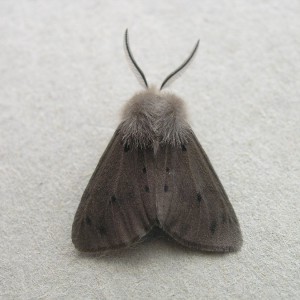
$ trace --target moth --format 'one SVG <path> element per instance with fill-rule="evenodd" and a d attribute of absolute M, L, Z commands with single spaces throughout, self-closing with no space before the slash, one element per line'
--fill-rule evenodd
<path fill-rule="evenodd" d="M 183 246 L 203 251 L 228 252 L 239 250 L 242 244 L 242 236 L 238 220 L 226 193 L 207 156 L 187 121 L 185 108 L 183 100 L 177 96 L 161 90 L 186 68 L 195 54 L 199 45 L 198 40 L 189 58 L 165 79 L 159 89 L 153 86 L 149 87 L 145 76 L 133 57 L 129 44 L 127 29 L 124 37 L 126 53 L 145 89 L 132 97 L 124 108 L 121 121 L 99 162 L 85 190 L 75 216 L 72 228 L 72 240 L 76 248 L 81 251 L 105 251 L 129 246 L 144 238 L 154 227 L 158 227 Z"/>

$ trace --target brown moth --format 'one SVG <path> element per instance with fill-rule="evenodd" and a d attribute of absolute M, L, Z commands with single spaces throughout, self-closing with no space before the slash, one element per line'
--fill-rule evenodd
<path fill-rule="evenodd" d="M 154 87 L 149 88 L 145 76 L 135 61 L 129 47 L 127 29 L 125 35 L 125 48 L 129 59 L 146 89 L 132 97 L 124 108 L 122 120 L 99 162 L 85 190 L 75 216 L 72 231 L 72 240 L 76 248 L 82 251 L 105 251 L 129 246 L 143 238 L 153 227 L 157 226 L 182 245 L 203 251 L 226 252 L 239 250 L 242 244 L 242 235 L 236 215 L 223 187 L 208 158 L 187 121 L 183 100 L 173 94 L 161 91 L 164 86 L 185 69 L 198 49 L 199 41 L 186 61 L 165 79 L 159 90 Z"/>

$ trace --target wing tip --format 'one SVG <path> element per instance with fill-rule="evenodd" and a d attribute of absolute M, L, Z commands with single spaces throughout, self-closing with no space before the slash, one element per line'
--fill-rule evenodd
<path fill-rule="evenodd" d="M 74 225 L 72 232 L 72 237 L 71 235 L 72 242 L 77 250 L 81 252 L 90 253 L 100 253 L 104 254 L 121 249 L 130 248 L 137 244 L 141 241 L 145 239 L 154 226 L 149 227 L 144 233 L 135 236 L 128 241 L 110 245 L 103 246 L 99 245 L 101 239 L 92 239 L 89 235 L 89 231 L 87 232 L 81 229 L 80 232 Z"/>
<path fill-rule="evenodd" d="M 207 252 L 214 253 L 226 253 L 239 252 L 241 249 L 243 244 L 243 240 L 241 235 L 235 238 L 235 241 L 230 244 L 225 245 L 219 245 L 213 244 L 209 245 L 200 243 L 198 242 L 190 241 L 186 240 L 179 236 L 174 233 L 171 233 L 165 228 L 162 229 L 172 238 L 181 245 L 190 249 L 194 250 Z"/>
<path fill-rule="evenodd" d="M 109 252 L 112 251 L 118 250 L 122 248 L 129 248 L 140 241 L 143 237 L 137 236 L 136 238 L 127 243 L 123 243 L 115 245 L 102 247 L 95 247 L 90 245 L 90 243 L 80 239 L 72 238 L 72 241 L 76 249 L 81 252 L 90 253 L 102 253 L 104 254 Z"/>

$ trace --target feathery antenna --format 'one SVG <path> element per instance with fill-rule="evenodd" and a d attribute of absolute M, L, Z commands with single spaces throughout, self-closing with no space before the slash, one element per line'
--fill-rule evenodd
<path fill-rule="evenodd" d="M 198 40 L 192 52 L 186 60 L 174 71 L 166 77 L 166 78 L 163 82 L 160 88 L 160 90 L 167 85 L 168 85 L 180 76 L 192 60 L 198 48 L 200 40 Z"/>
<path fill-rule="evenodd" d="M 141 85 L 147 88 L 148 88 L 148 84 L 145 76 L 143 72 L 138 65 L 135 60 L 130 49 L 129 44 L 128 33 L 128 29 L 126 29 L 125 34 L 124 43 L 125 41 L 125 51 L 129 59 L 130 63 L 130 64 L 133 68 L 134 73 L 136 76 Z"/>

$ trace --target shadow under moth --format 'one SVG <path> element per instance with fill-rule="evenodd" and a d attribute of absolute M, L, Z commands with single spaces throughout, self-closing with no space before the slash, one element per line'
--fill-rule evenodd
<path fill-rule="evenodd" d="M 219 252 L 229 252 L 239 250 L 242 244 L 242 235 L 236 215 L 223 187 L 208 158 L 187 121 L 183 100 L 175 95 L 161 90 L 185 69 L 198 49 L 199 41 L 186 61 L 166 78 L 159 89 L 149 87 L 144 74 L 137 64 L 129 47 L 128 34 L 126 29 L 125 36 L 125 50 L 138 78 L 146 89 L 134 95 L 128 102 L 123 111 L 122 120 L 100 160 L 85 190 L 75 216 L 72 229 L 72 240 L 76 248 L 81 251 L 105 251 L 129 246 L 140 240 L 155 227 L 160 228 L 179 243 L 190 248 L 206 251 Z"/>

